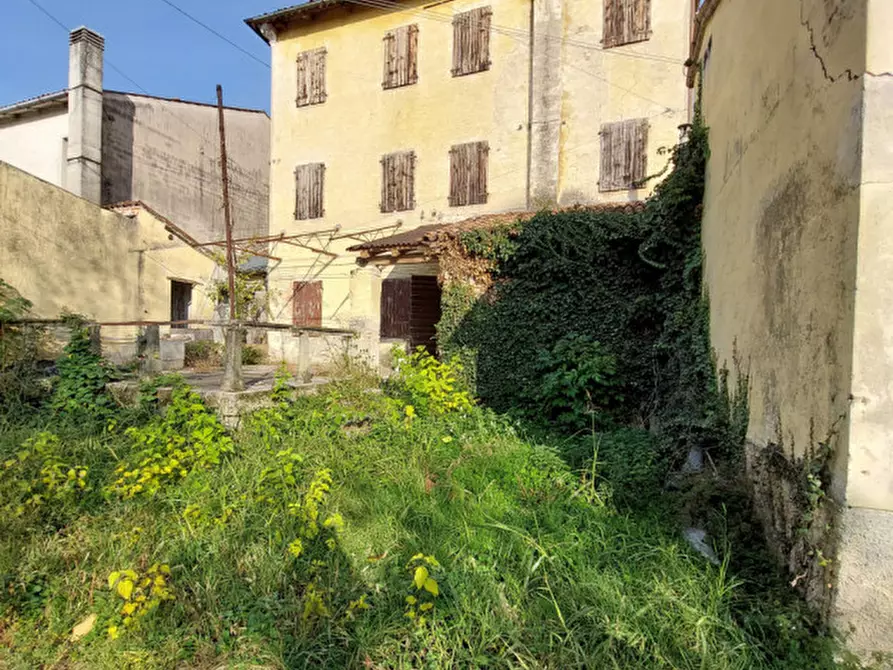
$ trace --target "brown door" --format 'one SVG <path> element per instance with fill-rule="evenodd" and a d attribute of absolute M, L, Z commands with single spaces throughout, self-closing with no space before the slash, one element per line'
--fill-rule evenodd
<path fill-rule="evenodd" d="M 410 338 L 410 342 L 412 349 L 422 345 L 433 355 L 437 354 L 436 331 L 436 325 L 441 317 L 441 290 L 436 277 L 428 276 L 412 276 L 411 281 Z"/>
<path fill-rule="evenodd" d="M 186 322 L 189 318 L 189 308 L 191 303 L 192 291 L 192 285 L 189 283 L 171 280 L 171 322 Z M 171 327 L 180 328 L 186 328 L 188 324 L 182 323 L 174 323 Z"/>

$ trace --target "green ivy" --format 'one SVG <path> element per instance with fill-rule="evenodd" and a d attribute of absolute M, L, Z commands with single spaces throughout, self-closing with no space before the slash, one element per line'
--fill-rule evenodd
<path fill-rule="evenodd" d="M 680 459 L 691 444 L 724 448 L 736 440 L 741 426 L 731 427 L 730 394 L 719 383 L 709 343 L 707 303 L 702 291 L 700 230 L 705 168 L 708 154 L 707 132 L 698 114 L 686 140 L 672 151 L 672 170 L 640 212 L 589 211 L 584 208 L 540 213 L 526 222 L 463 233 L 459 238 L 464 255 L 489 262 L 494 282 L 482 297 L 459 279 L 444 286 L 443 315 L 437 331 L 444 355 L 459 355 L 473 371 L 477 393 L 495 409 L 540 417 L 552 426 L 572 430 L 592 426 L 592 414 L 621 423 L 647 426 Z"/>

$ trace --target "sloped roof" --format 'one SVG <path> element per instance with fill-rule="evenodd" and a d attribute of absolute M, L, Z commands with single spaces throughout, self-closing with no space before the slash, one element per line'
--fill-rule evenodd
<path fill-rule="evenodd" d="M 426 247 L 444 236 L 454 236 L 469 230 L 485 229 L 511 223 L 527 221 L 540 212 L 522 210 L 479 215 L 455 222 L 420 226 L 412 230 L 349 247 L 347 251 L 372 254 L 393 250 L 404 251 Z M 645 207 L 644 201 L 601 203 L 590 205 L 579 205 L 561 208 L 555 211 L 617 212 L 631 214 L 643 211 Z"/>
<path fill-rule="evenodd" d="M 0 108 L 0 121 L 18 117 L 24 114 L 33 113 L 57 107 L 61 109 L 67 109 L 68 93 L 68 89 L 43 94 L 1 107 Z"/>
<path fill-rule="evenodd" d="M 245 23 L 268 44 L 269 38 L 264 34 L 262 27 L 266 24 L 271 24 L 275 27 L 285 25 L 294 20 L 311 17 L 332 8 L 353 3 L 349 0 L 309 0 L 305 2 L 282 8 L 257 16 L 245 19 Z"/>

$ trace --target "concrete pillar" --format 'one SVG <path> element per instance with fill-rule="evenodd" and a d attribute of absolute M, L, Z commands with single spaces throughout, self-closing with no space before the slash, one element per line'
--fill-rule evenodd
<path fill-rule="evenodd" d="M 95 323 L 87 327 L 90 343 L 90 348 L 93 353 L 100 356 L 102 355 L 101 332 L 101 327 Z"/>
<path fill-rule="evenodd" d="M 83 26 L 72 31 L 70 35 L 68 113 L 69 130 L 67 149 L 67 165 L 66 186 L 69 191 L 100 205 L 102 190 L 101 166 L 103 66 L 104 38 Z"/>
<path fill-rule="evenodd" d="M 312 380 L 311 357 L 311 345 L 309 332 L 301 331 L 297 333 L 298 341 L 298 351 L 297 378 L 302 383 L 308 383 Z"/>
<path fill-rule="evenodd" d="M 356 347 L 356 353 L 375 370 L 378 370 L 380 362 L 380 323 L 381 283 L 382 279 L 380 271 L 376 267 L 366 266 L 352 271 L 350 282 L 350 329 L 357 333 Z"/>
<path fill-rule="evenodd" d="M 160 353 L 160 329 L 158 325 L 148 325 L 140 336 L 138 346 L 138 353 L 141 363 L 141 373 L 148 375 L 155 374 L 161 370 Z"/>
<path fill-rule="evenodd" d="M 241 326 L 231 324 L 226 326 L 225 331 L 224 364 L 224 372 L 221 390 L 229 392 L 244 391 L 244 382 L 242 374 L 241 353 L 244 330 Z"/>
<path fill-rule="evenodd" d="M 562 43 L 564 27 L 564 3 L 560 0 L 533 0 L 531 7 L 531 45 L 529 105 L 529 165 L 527 203 L 528 209 L 539 209 L 557 204 L 559 195 L 559 159 L 562 122 Z"/>

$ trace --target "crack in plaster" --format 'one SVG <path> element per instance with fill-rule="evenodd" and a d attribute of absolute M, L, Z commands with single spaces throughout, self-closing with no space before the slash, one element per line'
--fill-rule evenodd
<path fill-rule="evenodd" d="M 859 75 L 854 73 L 849 67 L 836 76 L 830 74 L 828 67 L 823 57 L 819 52 L 815 39 L 815 33 L 813 28 L 808 19 L 804 18 L 804 11 L 803 0 L 801 0 L 800 5 L 801 25 L 806 28 L 809 38 L 809 42 L 810 50 L 818 61 L 822 69 L 825 79 L 833 83 L 846 76 L 847 81 L 853 81 L 859 79 Z M 833 12 L 831 18 L 834 18 Z"/>

